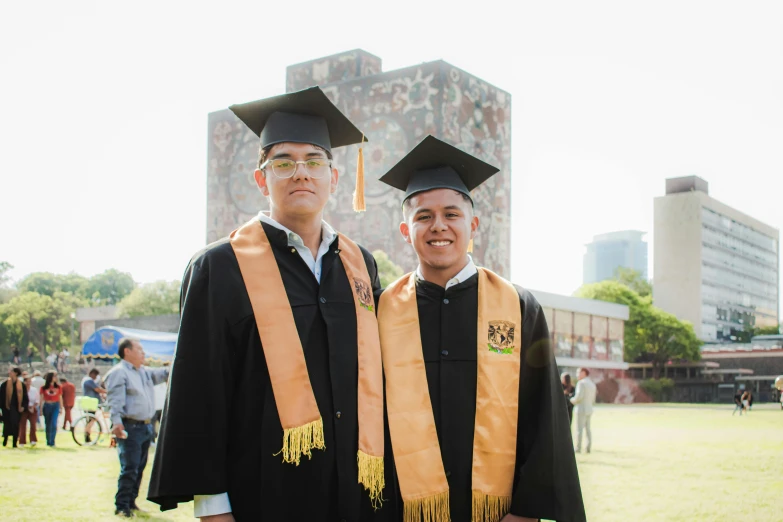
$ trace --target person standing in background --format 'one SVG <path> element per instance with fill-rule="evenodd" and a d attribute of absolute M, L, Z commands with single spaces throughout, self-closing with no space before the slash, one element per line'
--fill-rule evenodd
<path fill-rule="evenodd" d="M 56 371 L 51 371 L 46 374 L 45 383 L 40 392 L 43 405 L 43 413 L 45 420 L 47 446 L 54 447 L 56 438 L 59 413 L 63 409 L 62 388 L 59 383 Z"/>
<path fill-rule="evenodd" d="M 581 452 L 582 439 L 583 431 L 586 431 L 587 444 L 586 449 L 588 455 L 591 451 L 592 442 L 591 429 L 591 418 L 593 411 L 593 406 L 596 400 L 597 389 L 595 384 L 589 377 L 589 370 L 581 367 L 578 371 L 579 379 L 576 386 L 575 396 L 570 401 L 576 408 L 577 425 L 578 433 L 576 452 Z"/>
<path fill-rule="evenodd" d="M 32 363 L 35 351 L 33 347 L 32 346 L 28 348 L 28 361 L 29 369 L 32 370 L 33 368 Z"/>
<path fill-rule="evenodd" d="M 83 396 L 97 399 L 100 403 L 106 395 L 106 390 L 100 386 L 99 371 L 95 368 L 90 370 L 89 375 L 84 378 L 82 382 Z M 85 425 L 85 441 L 90 442 L 91 440 L 90 433 L 92 433 L 92 427 L 96 421 L 94 417 Z"/>
<path fill-rule="evenodd" d="M 23 381 L 27 388 L 28 400 L 28 407 L 22 412 L 19 429 L 19 446 L 22 447 L 27 443 L 27 426 L 29 421 L 30 427 L 30 433 L 29 437 L 31 446 L 37 445 L 37 435 L 36 431 L 40 405 L 40 393 L 39 388 L 32 386 L 32 378 L 28 377 Z"/>
<path fill-rule="evenodd" d="M 12 447 L 17 448 L 21 414 L 25 411 L 28 405 L 28 399 L 25 386 L 20 377 L 22 372 L 18 367 L 12 367 L 9 371 L 7 380 L 0 385 L 0 397 L 3 421 L 3 446 L 7 445 L 8 438 L 12 437 Z"/>
<path fill-rule="evenodd" d="M 46 361 L 51 365 L 52 369 L 56 371 L 58 369 L 57 366 L 58 356 L 56 351 L 52 351 L 46 358 Z"/>
<path fill-rule="evenodd" d="M 115 514 L 127 518 L 134 518 L 133 510 L 138 510 L 136 502 L 144 470 L 146 466 L 152 435 L 152 427 L 151 423 L 155 413 L 153 385 L 168 379 L 169 368 L 150 369 L 144 366 L 145 354 L 142 346 L 138 340 L 124 338 L 119 341 L 118 352 L 121 361 L 108 372 L 106 379 L 108 398 L 113 426 L 112 432 L 116 438 L 120 463 L 120 475 L 118 481 L 118 490 L 115 497 Z"/>
<path fill-rule="evenodd" d="M 561 374 L 561 383 L 563 387 L 563 391 L 566 401 L 570 425 L 572 425 L 573 413 L 574 406 L 571 402 L 571 400 L 575 395 L 575 389 L 571 381 L 571 377 L 569 373 L 565 372 Z"/>
<path fill-rule="evenodd" d="M 71 411 L 75 404 L 76 389 L 74 384 L 69 382 L 65 377 L 60 378 L 62 390 L 62 395 L 64 412 L 63 429 L 69 431 L 72 427 Z"/>
<path fill-rule="evenodd" d="M 45 379 L 41 376 L 41 372 L 39 370 L 35 370 L 32 377 L 31 382 L 32 387 L 39 391 L 39 398 L 40 400 L 40 389 L 45 385 Z M 39 400 L 39 406 L 37 410 L 37 424 L 41 425 L 42 408 L 42 404 Z"/>
<path fill-rule="evenodd" d="M 20 364 L 20 351 L 16 345 L 12 345 L 11 347 L 12 353 L 12 362 L 15 366 L 16 365 Z"/>

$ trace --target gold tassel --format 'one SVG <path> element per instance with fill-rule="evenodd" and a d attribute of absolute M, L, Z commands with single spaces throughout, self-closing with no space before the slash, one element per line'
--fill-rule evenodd
<path fill-rule="evenodd" d="M 364 168 L 363 149 L 360 145 L 358 153 L 357 165 L 356 182 L 356 188 L 353 197 L 353 210 L 356 212 L 362 212 L 366 210 L 364 193 L 365 191 Z M 364 141 L 364 137 L 362 137 L 362 142 Z"/>
<path fill-rule="evenodd" d="M 473 490 L 472 495 L 472 522 L 498 522 L 509 512 L 511 504 L 511 496 L 499 496 L 487 495 L 481 492 Z"/>
<path fill-rule="evenodd" d="M 412 500 L 404 501 L 403 510 L 403 522 L 450 522 L 449 491 L 448 491 L 431 496 Z"/>
<path fill-rule="evenodd" d="M 384 468 L 384 458 L 380 457 L 369 455 L 360 450 L 357 452 L 358 476 L 358 482 L 364 485 L 365 489 L 369 490 L 369 495 L 374 509 L 377 510 L 382 506 L 382 491 L 385 487 Z"/>
<path fill-rule="evenodd" d="M 323 422 L 321 418 L 309 423 L 295 428 L 284 429 L 283 446 L 281 450 L 274 456 L 282 454 L 284 462 L 299 465 L 300 459 L 303 454 L 311 458 L 311 449 L 325 449 Z"/>
<path fill-rule="evenodd" d="M 474 242 L 472 238 L 469 242 L 467 250 L 468 253 L 473 253 L 474 247 Z"/>

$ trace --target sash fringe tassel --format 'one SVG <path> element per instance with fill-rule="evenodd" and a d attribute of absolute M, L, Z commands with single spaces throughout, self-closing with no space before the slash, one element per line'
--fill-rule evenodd
<path fill-rule="evenodd" d="M 369 455 L 360 450 L 357 452 L 358 476 L 358 482 L 362 484 L 369 493 L 373 508 L 376 510 L 380 508 L 383 500 L 381 496 L 385 486 L 384 469 L 384 461 L 382 456 L 380 457 Z"/>
<path fill-rule="evenodd" d="M 509 512 L 511 504 L 511 496 L 499 496 L 487 495 L 481 492 L 473 490 L 472 495 L 472 522 L 497 522 Z"/>
<path fill-rule="evenodd" d="M 311 449 L 325 449 L 323 422 L 321 418 L 317 420 L 295 428 L 284 429 L 283 444 L 281 451 L 276 454 L 277 455 L 282 453 L 284 462 L 288 463 L 292 463 L 298 466 L 302 455 L 306 455 L 308 459 L 311 458 Z"/>
<path fill-rule="evenodd" d="M 449 493 L 447 490 L 446 492 L 423 498 L 405 501 L 403 508 L 403 522 L 450 522 Z"/>

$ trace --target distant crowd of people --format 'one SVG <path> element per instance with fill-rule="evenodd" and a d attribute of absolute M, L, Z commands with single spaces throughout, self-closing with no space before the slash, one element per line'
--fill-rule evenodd
<path fill-rule="evenodd" d="M 60 373 L 67 371 L 71 355 L 67 347 L 60 349 L 55 349 L 45 358 L 45 362 L 54 370 Z M 23 365 L 21 350 L 15 345 L 11 345 L 11 351 L 12 355 L 11 360 L 12 365 L 19 366 Z M 33 346 L 27 348 L 27 359 L 26 364 L 32 372 L 33 366 L 33 360 L 36 354 L 35 349 Z M 89 363 L 89 356 L 86 360 L 80 353 L 78 362 L 81 367 Z"/>
<path fill-rule="evenodd" d="M 70 431 L 74 428 L 72 410 L 76 404 L 77 386 L 56 370 L 51 370 L 42 375 L 42 371 L 36 370 L 31 374 L 14 365 L 8 372 L 8 379 L 0 385 L 0 394 L 3 428 L 3 446 L 7 446 L 10 438 L 13 447 L 36 446 L 38 441 L 36 432 L 43 416 L 47 446 L 54 447 L 58 430 Z M 100 371 L 93 367 L 80 383 L 83 396 L 93 397 L 101 401 L 106 399 L 106 391 L 102 386 Z"/>

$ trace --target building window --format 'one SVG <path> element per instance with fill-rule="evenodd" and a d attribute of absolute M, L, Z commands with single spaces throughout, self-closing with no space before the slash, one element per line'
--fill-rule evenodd
<path fill-rule="evenodd" d="M 590 337 L 586 336 L 578 336 L 576 339 L 576 350 L 574 354 L 575 357 L 584 358 L 590 358 Z"/>
<path fill-rule="evenodd" d="M 556 355 L 563 357 L 571 357 L 572 353 L 573 341 L 570 335 L 561 334 L 557 334 L 555 338 L 556 338 Z"/>
<path fill-rule="evenodd" d="M 623 362 L 623 340 L 611 340 L 610 345 L 611 355 L 610 360 L 614 361 Z"/>

